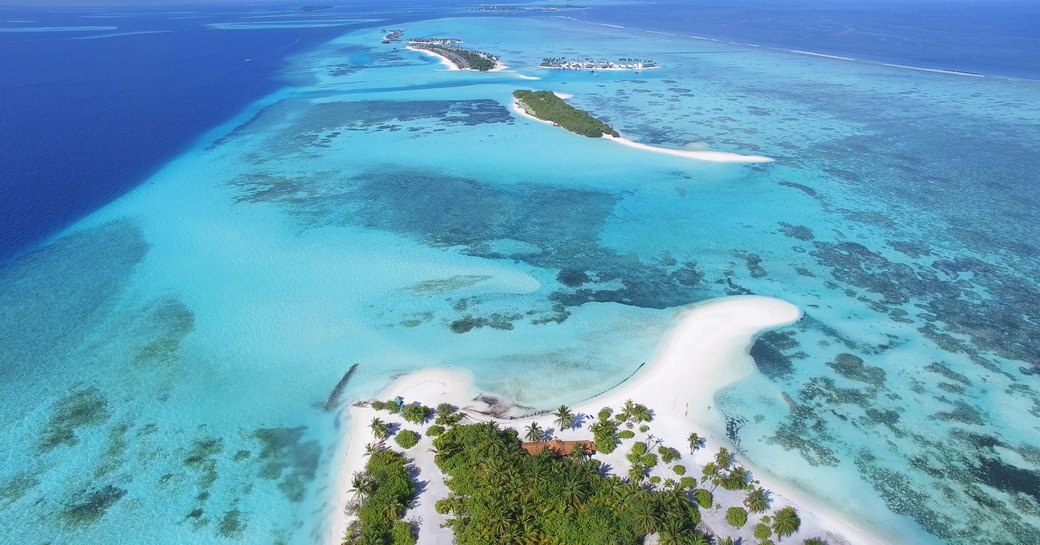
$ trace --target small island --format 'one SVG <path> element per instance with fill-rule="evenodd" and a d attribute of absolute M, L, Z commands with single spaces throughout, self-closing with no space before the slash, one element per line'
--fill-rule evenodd
<path fill-rule="evenodd" d="M 621 58 L 616 62 L 604 60 L 595 60 L 591 58 L 575 60 L 567 59 L 560 57 L 547 57 L 542 60 L 540 67 L 549 69 L 570 70 L 630 71 L 649 70 L 660 68 L 655 61 L 647 59 L 642 60 L 633 58 Z"/>
<path fill-rule="evenodd" d="M 325 545 L 365 545 L 378 542 L 393 545 L 475 545 L 517 543 L 596 545 L 777 543 L 871 545 L 881 543 L 836 517 L 828 517 L 828 508 L 807 498 L 794 496 L 742 464 L 720 436 L 713 436 L 694 422 L 703 417 L 718 418 L 703 408 L 718 390 L 752 372 L 753 362 L 732 360 L 732 348 L 745 347 L 757 332 L 799 320 L 798 308 L 778 300 L 745 295 L 695 306 L 679 323 L 656 360 L 619 386 L 575 406 L 539 411 L 475 390 L 472 374 L 452 369 L 428 369 L 397 378 L 376 400 L 359 400 L 350 406 L 350 441 L 337 492 L 337 515 Z"/>
<path fill-rule="evenodd" d="M 468 7 L 465 11 L 496 13 L 526 13 L 549 12 L 555 12 L 569 10 L 585 10 L 587 7 L 583 5 L 561 5 L 524 7 L 507 5 L 492 5 Z"/>
<path fill-rule="evenodd" d="M 408 49 L 416 50 L 437 56 L 446 61 L 456 69 L 463 70 L 475 70 L 484 72 L 502 68 L 498 57 L 489 53 L 469 50 L 457 45 L 462 40 L 455 38 L 425 38 L 408 41 Z"/>
<path fill-rule="evenodd" d="M 608 135 L 616 137 L 620 136 L 618 132 L 609 125 L 591 115 L 587 112 L 574 107 L 568 104 L 559 96 L 552 92 L 548 91 L 516 90 L 513 94 L 516 105 L 529 115 L 541 120 L 552 123 L 571 132 L 588 137 L 596 138 Z"/>
<path fill-rule="evenodd" d="M 382 29 L 380 31 L 385 33 L 382 43 L 387 44 L 394 42 L 400 41 L 404 33 L 404 29 L 392 29 L 390 30 Z"/>

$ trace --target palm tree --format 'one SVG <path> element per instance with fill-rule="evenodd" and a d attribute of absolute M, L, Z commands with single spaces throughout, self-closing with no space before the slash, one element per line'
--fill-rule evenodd
<path fill-rule="evenodd" d="M 661 530 L 659 544 L 662 545 L 686 545 L 687 541 L 686 536 L 688 530 L 682 520 L 671 518 L 665 520 Z"/>
<path fill-rule="evenodd" d="M 631 412 L 629 413 L 635 422 L 648 422 L 652 421 L 652 415 L 648 407 L 642 404 L 635 404 Z"/>
<path fill-rule="evenodd" d="M 642 531 L 647 534 L 655 532 L 661 524 L 661 520 L 659 516 L 655 511 L 651 503 L 646 498 L 635 503 L 634 508 L 633 519 Z"/>
<path fill-rule="evenodd" d="M 731 490 L 737 490 L 746 488 L 750 475 L 747 469 L 741 466 L 737 466 L 732 469 L 726 479 L 726 486 Z"/>
<path fill-rule="evenodd" d="M 387 423 L 378 418 L 373 418 L 370 428 L 377 439 L 384 440 L 390 435 L 390 428 Z"/>
<path fill-rule="evenodd" d="M 690 453 L 692 454 L 698 449 L 702 446 L 703 441 L 697 433 L 691 433 L 688 438 Z"/>
<path fill-rule="evenodd" d="M 714 485 L 719 476 L 718 466 L 714 462 L 710 462 L 704 466 L 702 470 L 702 475 L 701 484 L 711 481 Z"/>
<path fill-rule="evenodd" d="M 781 509 L 774 514 L 772 526 L 774 531 L 777 535 L 778 541 L 797 532 L 800 527 L 800 518 L 793 507 L 788 506 Z"/>
<path fill-rule="evenodd" d="M 585 462 L 589 454 L 587 449 L 585 443 L 579 442 L 574 445 L 574 447 L 571 456 L 575 459 L 581 462 Z"/>
<path fill-rule="evenodd" d="M 539 441 L 542 439 L 544 431 L 542 429 L 536 422 L 532 422 L 531 424 L 526 427 L 526 433 L 525 437 L 528 441 L 535 442 Z"/>
<path fill-rule="evenodd" d="M 355 472 L 352 477 L 351 483 L 353 487 L 349 490 L 353 493 L 353 498 L 355 501 L 362 500 L 374 491 L 375 487 L 375 483 L 367 474 L 360 472 Z"/>
<path fill-rule="evenodd" d="M 764 488 L 758 487 L 749 492 L 743 503 L 751 512 L 756 513 L 764 512 L 768 507 L 768 501 L 767 492 Z"/>
<path fill-rule="evenodd" d="M 630 399 L 625 401 L 622 409 L 618 415 L 622 417 L 622 421 L 628 420 L 632 417 L 635 410 L 635 404 L 633 400 Z"/>
<path fill-rule="evenodd" d="M 555 423 L 561 430 L 565 428 L 569 429 L 572 427 L 575 416 L 568 406 L 565 405 L 561 405 L 554 414 L 556 417 Z"/>
<path fill-rule="evenodd" d="M 700 532 L 695 532 L 694 537 L 690 540 L 689 545 L 711 545 L 710 539 L 704 534 Z"/>
<path fill-rule="evenodd" d="M 731 463 L 732 459 L 731 455 L 727 448 L 721 447 L 715 456 L 715 461 L 718 466 L 724 469 L 728 469 Z"/>
<path fill-rule="evenodd" d="M 735 540 L 731 537 L 716 537 L 715 545 L 733 545 Z"/>
<path fill-rule="evenodd" d="M 580 479 L 576 478 L 571 478 L 563 481 L 561 488 L 561 493 L 565 502 L 575 509 L 584 501 L 585 495 Z"/>

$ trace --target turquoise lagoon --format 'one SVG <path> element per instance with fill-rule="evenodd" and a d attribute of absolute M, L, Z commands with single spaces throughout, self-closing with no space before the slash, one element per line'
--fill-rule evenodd
<path fill-rule="evenodd" d="M 725 412 L 728 438 L 753 465 L 821 498 L 895 543 L 1034 543 L 1040 541 L 1040 350 L 1036 349 L 1038 261 L 1034 145 L 1040 138 L 1040 90 L 1031 82 L 937 74 L 586 23 L 564 18 L 469 17 L 408 23 L 406 36 L 453 35 L 474 48 L 498 53 L 511 70 L 495 73 L 449 71 L 427 56 L 381 44 L 379 28 L 353 32 L 291 61 L 285 71 L 293 84 L 255 104 L 121 199 L 99 210 L 0 272 L 2 469 L 0 476 L 0 534 L 7 543 L 311 543 L 326 530 L 345 440 L 345 414 L 321 407 L 351 362 L 361 364 L 342 401 L 371 396 L 397 374 L 434 365 L 471 369 L 480 388 L 518 404 L 539 408 L 580 401 L 623 380 L 649 358 L 683 305 L 742 292 L 776 296 L 797 304 L 807 315 L 799 324 L 760 336 L 752 350 L 761 371 L 706 401 Z M 580 137 L 512 114 L 510 93 L 520 87 L 574 94 L 572 103 L 602 116 L 625 135 L 643 143 L 771 156 L 770 165 L 714 164 L 665 156 Z M 636 74 L 547 71 L 536 67 L 543 56 L 653 57 L 663 69 Z"/>

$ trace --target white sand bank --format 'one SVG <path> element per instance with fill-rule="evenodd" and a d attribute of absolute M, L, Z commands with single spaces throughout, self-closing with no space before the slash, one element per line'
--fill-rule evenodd
<path fill-rule="evenodd" d="M 758 163 L 773 162 L 772 158 L 762 156 L 744 155 L 729 152 L 711 151 L 697 151 L 658 147 L 640 143 L 621 137 L 616 137 L 604 134 L 603 138 L 632 148 L 680 157 L 704 161 L 724 163 Z"/>
<path fill-rule="evenodd" d="M 675 326 L 662 341 L 654 358 L 630 379 L 615 389 L 570 407 L 577 417 L 575 429 L 556 430 L 552 415 L 498 419 L 500 425 L 521 431 L 533 421 L 562 439 L 591 439 L 587 424 L 603 406 L 619 409 L 628 399 L 646 405 L 655 413 L 648 432 L 639 432 L 610 455 L 598 454 L 594 457 L 624 476 L 629 463 L 624 459 L 634 440 L 656 442 L 678 449 L 689 475 L 697 476 L 719 447 L 732 448 L 726 439 L 712 434 L 721 428 L 720 416 L 712 406 L 715 392 L 756 371 L 748 352 L 755 336 L 765 330 L 796 322 L 802 316 L 798 308 L 782 300 L 756 296 L 741 296 L 709 301 L 678 311 Z M 809 537 L 822 537 L 835 544 L 878 545 L 884 542 L 863 532 L 822 503 L 799 493 L 786 483 L 776 482 L 739 459 L 772 494 L 771 510 L 794 504 L 803 520 L 800 531 L 786 540 L 796 544 Z M 468 373 L 444 369 L 421 371 L 397 379 L 378 397 L 384 400 L 400 394 L 407 402 L 419 401 L 431 407 L 446 401 L 471 414 L 487 409 L 472 386 L 474 378 Z M 449 493 L 434 465 L 430 438 L 424 436 L 418 445 L 406 452 L 414 459 L 424 489 L 405 519 L 420 521 L 419 545 L 447 545 L 453 542 L 450 530 L 439 527 L 445 518 L 434 511 L 434 502 Z M 345 507 L 352 474 L 364 468 L 364 447 L 373 440 L 368 425 L 375 415 L 390 423 L 401 423 L 400 416 L 352 406 L 349 445 L 339 484 L 339 496 Z M 740 504 L 744 493 L 715 490 L 715 502 L 723 504 L 721 509 L 702 509 L 703 524 L 722 535 L 744 538 L 744 543 L 753 543 L 752 530 L 758 515 L 752 515 L 744 529 L 732 529 L 725 520 L 726 507 Z M 332 524 L 328 544 L 338 544 L 348 520 L 341 515 Z M 691 455 L 687 447 L 687 436 L 693 431 L 705 438 L 705 447 Z M 668 465 L 661 463 L 650 473 L 663 479 L 677 478 Z M 494 420 L 481 414 L 480 420 Z"/>

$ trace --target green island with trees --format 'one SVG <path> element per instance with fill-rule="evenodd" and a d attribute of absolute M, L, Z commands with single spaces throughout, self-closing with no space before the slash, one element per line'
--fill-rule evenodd
<path fill-rule="evenodd" d="M 587 112 L 572 106 L 552 92 L 548 91 L 515 90 L 513 96 L 521 107 L 529 114 L 539 119 L 551 122 L 567 130 L 580 135 L 596 138 L 608 135 L 616 137 L 620 136 L 618 132 L 609 125 L 591 115 Z"/>
<path fill-rule="evenodd" d="M 752 534 L 757 545 L 773 545 L 798 532 L 802 522 L 795 508 L 786 505 L 768 514 L 771 494 L 752 479 L 750 472 L 736 463 L 728 449 L 721 448 L 699 469 L 700 476 L 687 475 L 682 453 L 649 433 L 654 412 L 646 406 L 629 400 L 617 411 L 605 406 L 588 427 L 596 439 L 590 451 L 582 441 L 570 442 L 573 449 L 566 453 L 548 448 L 531 451 L 521 440 L 521 432 L 495 421 L 463 423 L 469 415 L 444 402 L 434 409 L 415 402 L 405 406 L 398 401 L 372 401 L 368 407 L 391 414 L 389 422 L 374 416 L 368 426 L 376 442 L 366 445 L 367 462 L 363 471 L 354 474 L 347 512 L 353 516 L 343 537 L 343 545 L 414 545 L 422 529 L 417 522 L 403 520 L 417 498 L 416 471 L 407 455 L 431 456 L 450 494 L 435 499 L 434 510 L 446 517 L 443 526 L 451 530 L 456 545 L 514 544 L 553 545 L 641 544 L 653 533 L 661 545 L 732 545 L 735 538 L 708 533 L 724 531 L 725 527 L 708 528 L 702 524 L 702 513 L 724 514 L 723 524 L 730 529 Z M 586 416 L 576 415 L 565 405 L 550 414 L 559 430 L 581 428 Z M 523 438 L 535 443 L 548 441 L 554 433 L 531 421 Z M 595 458 L 595 454 L 608 454 L 625 445 L 624 461 L 616 468 Z M 687 437 L 690 455 L 702 448 L 704 440 L 694 433 Z M 740 494 L 741 499 L 717 499 L 717 488 Z M 827 545 L 821 538 L 806 538 L 804 545 Z M 424 436 L 428 437 L 423 448 L 414 448 Z M 638 437 L 630 431 L 637 426 L 641 431 Z"/>
<path fill-rule="evenodd" d="M 431 52 L 446 58 L 459 69 L 465 70 L 470 69 L 484 72 L 492 70 L 498 66 L 498 57 L 489 53 L 470 50 L 452 44 L 443 39 L 411 40 L 408 44 L 412 48 Z"/>

